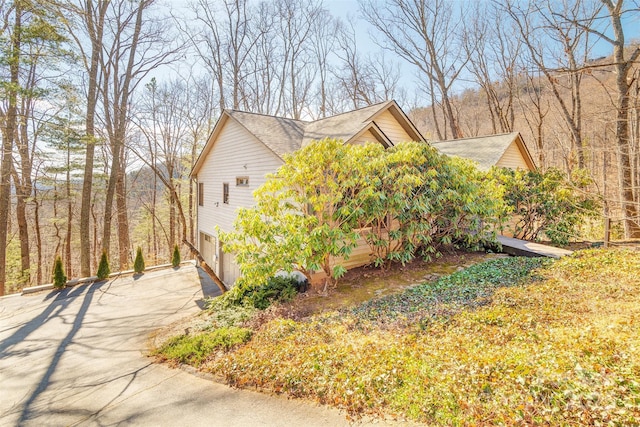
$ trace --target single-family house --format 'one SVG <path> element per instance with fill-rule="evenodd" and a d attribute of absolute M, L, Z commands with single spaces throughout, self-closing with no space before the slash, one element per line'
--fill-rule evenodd
<path fill-rule="evenodd" d="M 283 156 L 307 145 L 312 141 L 328 137 L 340 139 L 349 144 L 362 144 L 366 142 L 376 142 L 388 147 L 404 141 L 421 141 L 426 143 L 425 139 L 395 101 L 387 101 L 353 111 L 314 121 L 306 121 L 231 110 L 224 111 L 212 131 L 191 173 L 191 178 L 197 182 L 197 246 L 204 259 L 227 286 L 231 286 L 241 274 L 232 254 L 227 254 L 218 238 L 217 227 L 223 231 L 232 231 L 237 208 L 254 206 L 253 191 L 265 182 L 267 174 L 275 172 L 283 163 Z M 368 264 L 370 257 L 368 245 L 362 245 L 351 254 L 347 268 Z M 502 150 L 503 157 L 511 152 L 510 147 L 491 142 L 491 150 L 479 149 L 482 153 Z M 456 142 L 446 143 L 435 145 L 445 154 Z M 529 154 L 524 145 L 520 148 L 521 137 L 517 136 L 515 146 L 523 150 L 522 155 Z M 474 158 L 484 167 L 484 157 Z M 529 155 L 523 162 L 533 165 Z M 464 154 L 451 153 L 465 158 Z"/>
<path fill-rule="evenodd" d="M 275 172 L 283 163 L 283 156 L 307 145 L 312 141 L 328 137 L 340 139 L 351 144 L 362 144 L 366 142 L 376 142 L 388 147 L 403 141 L 426 141 L 395 101 L 388 101 L 353 111 L 314 121 L 297 120 L 226 109 L 220 117 L 206 143 L 191 173 L 191 178 L 197 181 L 198 195 L 197 224 L 197 246 L 203 257 L 225 284 L 232 285 L 240 274 L 232 254 L 226 254 L 217 236 L 216 227 L 224 231 L 231 231 L 238 207 L 253 207 L 253 191 L 265 182 L 267 174 Z"/>

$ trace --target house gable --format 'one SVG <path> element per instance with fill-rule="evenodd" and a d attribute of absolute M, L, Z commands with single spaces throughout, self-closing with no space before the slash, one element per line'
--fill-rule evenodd
<path fill-rule="evenodd" d="M 496 164 L 496 166 L 514 169 L 535 170 L 536 167 L 530 154 L 519 133 L 518 134 L 507 148 Z"/>
<path fill-rule="evenodd" d="M 224 121 L 214 134 L 208 144 L 209 148 L 206 155 L 202 158 L 198 169 L 194 169 L 192 176 L 197 179 L 198 183 L 203 185 L 203 206 L 198 206 L 198 229 L 215 237 L 215 227 L 219 226 L 223 231 L 232 231 L 237 207 L 252 207 L 255 203 L 252 192 L 265 182 L 267 174 L 275 172 L 283 162 L 280 157 L 248 131 L 237 120 L 229 119 Z M 228 184 L 228 199 L 225 200 L 223 189 L 224 184 Z"/>
<path fill-rule="evenodd" d="M 514 169 L 534 170 L 536 167 L 531 156 L 522 139 L 521 135 L 517 132 L 509 133 L 436 142 L 432 143 L 434 147 L 444 154 L 450 156 L 455 156 L 476 161 L 480 170 L 488 170 L 493 166 L 507 167 Z"/>
<path fill-rule="evenodd" d="M 395 101 L 389 101 L 384 108 L 379 110 L 370 120 L 376 123 L 386 136 L 396 144 L 400 142 L 413 141 L 417 141 L 426 142 L 426 140 L 417 129 Z"/>

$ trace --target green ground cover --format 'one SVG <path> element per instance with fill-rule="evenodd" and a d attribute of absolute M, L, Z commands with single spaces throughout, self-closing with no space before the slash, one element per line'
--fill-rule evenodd
<path fill-rule="evenodd" d="M 638 425 L 640 417 L 640 251 L 589 250 L 555 262 L 538 259 L 508 258 L 489 261 L 425 284 L 351 308 L 296 320 L 279 316 L 263 317 L 259 323 L 241 315 L 235 327 L 250 327 L 253 332 L 232 345 L 199 356 L 199 368 L 224 376 L 230 384 L 240 387 L 256 387 L 296 397 L 305 397 L 346 409 L 353 414 L 369 413 L 413 419 L 431 424 L 454 425 L 536 424 L 541 425 Z M 190 361 L 184 354 L 168 355 L 176 346 L 166 345 L 163 352 L 165 358 Z M 213 332 L 208 329 L 189 336 L 189 341 Z"/>

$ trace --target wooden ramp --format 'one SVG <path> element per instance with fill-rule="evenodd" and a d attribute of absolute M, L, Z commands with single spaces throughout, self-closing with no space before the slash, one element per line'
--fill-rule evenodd
<path fill-rule="evenodd" d="M 498 241 L 501 243 L 503 252 L 515 256 L 540 257 L 549 257 L 558 259 L 564 256 L 571 255 L 574 251 L 554 247 L 509 237 L 502 236 L 498 236 Z"/>

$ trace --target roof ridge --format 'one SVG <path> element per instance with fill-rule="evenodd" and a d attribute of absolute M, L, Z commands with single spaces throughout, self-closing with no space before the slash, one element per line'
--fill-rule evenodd
<path fill-rule="evenodd" d="M 472 139 L 486 138 L 503 136 L 508 135 L 520 133 L 518 131 L 514 131 L 512 132 L 506 132 L 497 134 L 493 134 L 477 136 L 473 136 L 462 138 L 437 141 L 431 141 L 432 144 L 435 144 L 453 142 L 462 141 Z"/>
<path fill-rule="evenodd" d="M 359 111 L 377 106 L 381 106 L 384 104 L 386 104 L 394 102 L 393 100 L 388 100 L 358 108 L 358 109 L 347 111 L 330 116 L 325 117 L 306 123 L 314 123 L 333 118 L 343 115 L 355 113 Z"/>
<path fill-rule="evenodd" d="M 281 119 L 288 120 L 304 124 L 312 123 L 314 121 L 308 121 L 281 116 L 263 113 L 258 113 L 240 110 L 234 109 L 226 109 L 224 110 L 230 113 L 238 113 L 258 116 L 267 117 L 275 119 Z"/>

